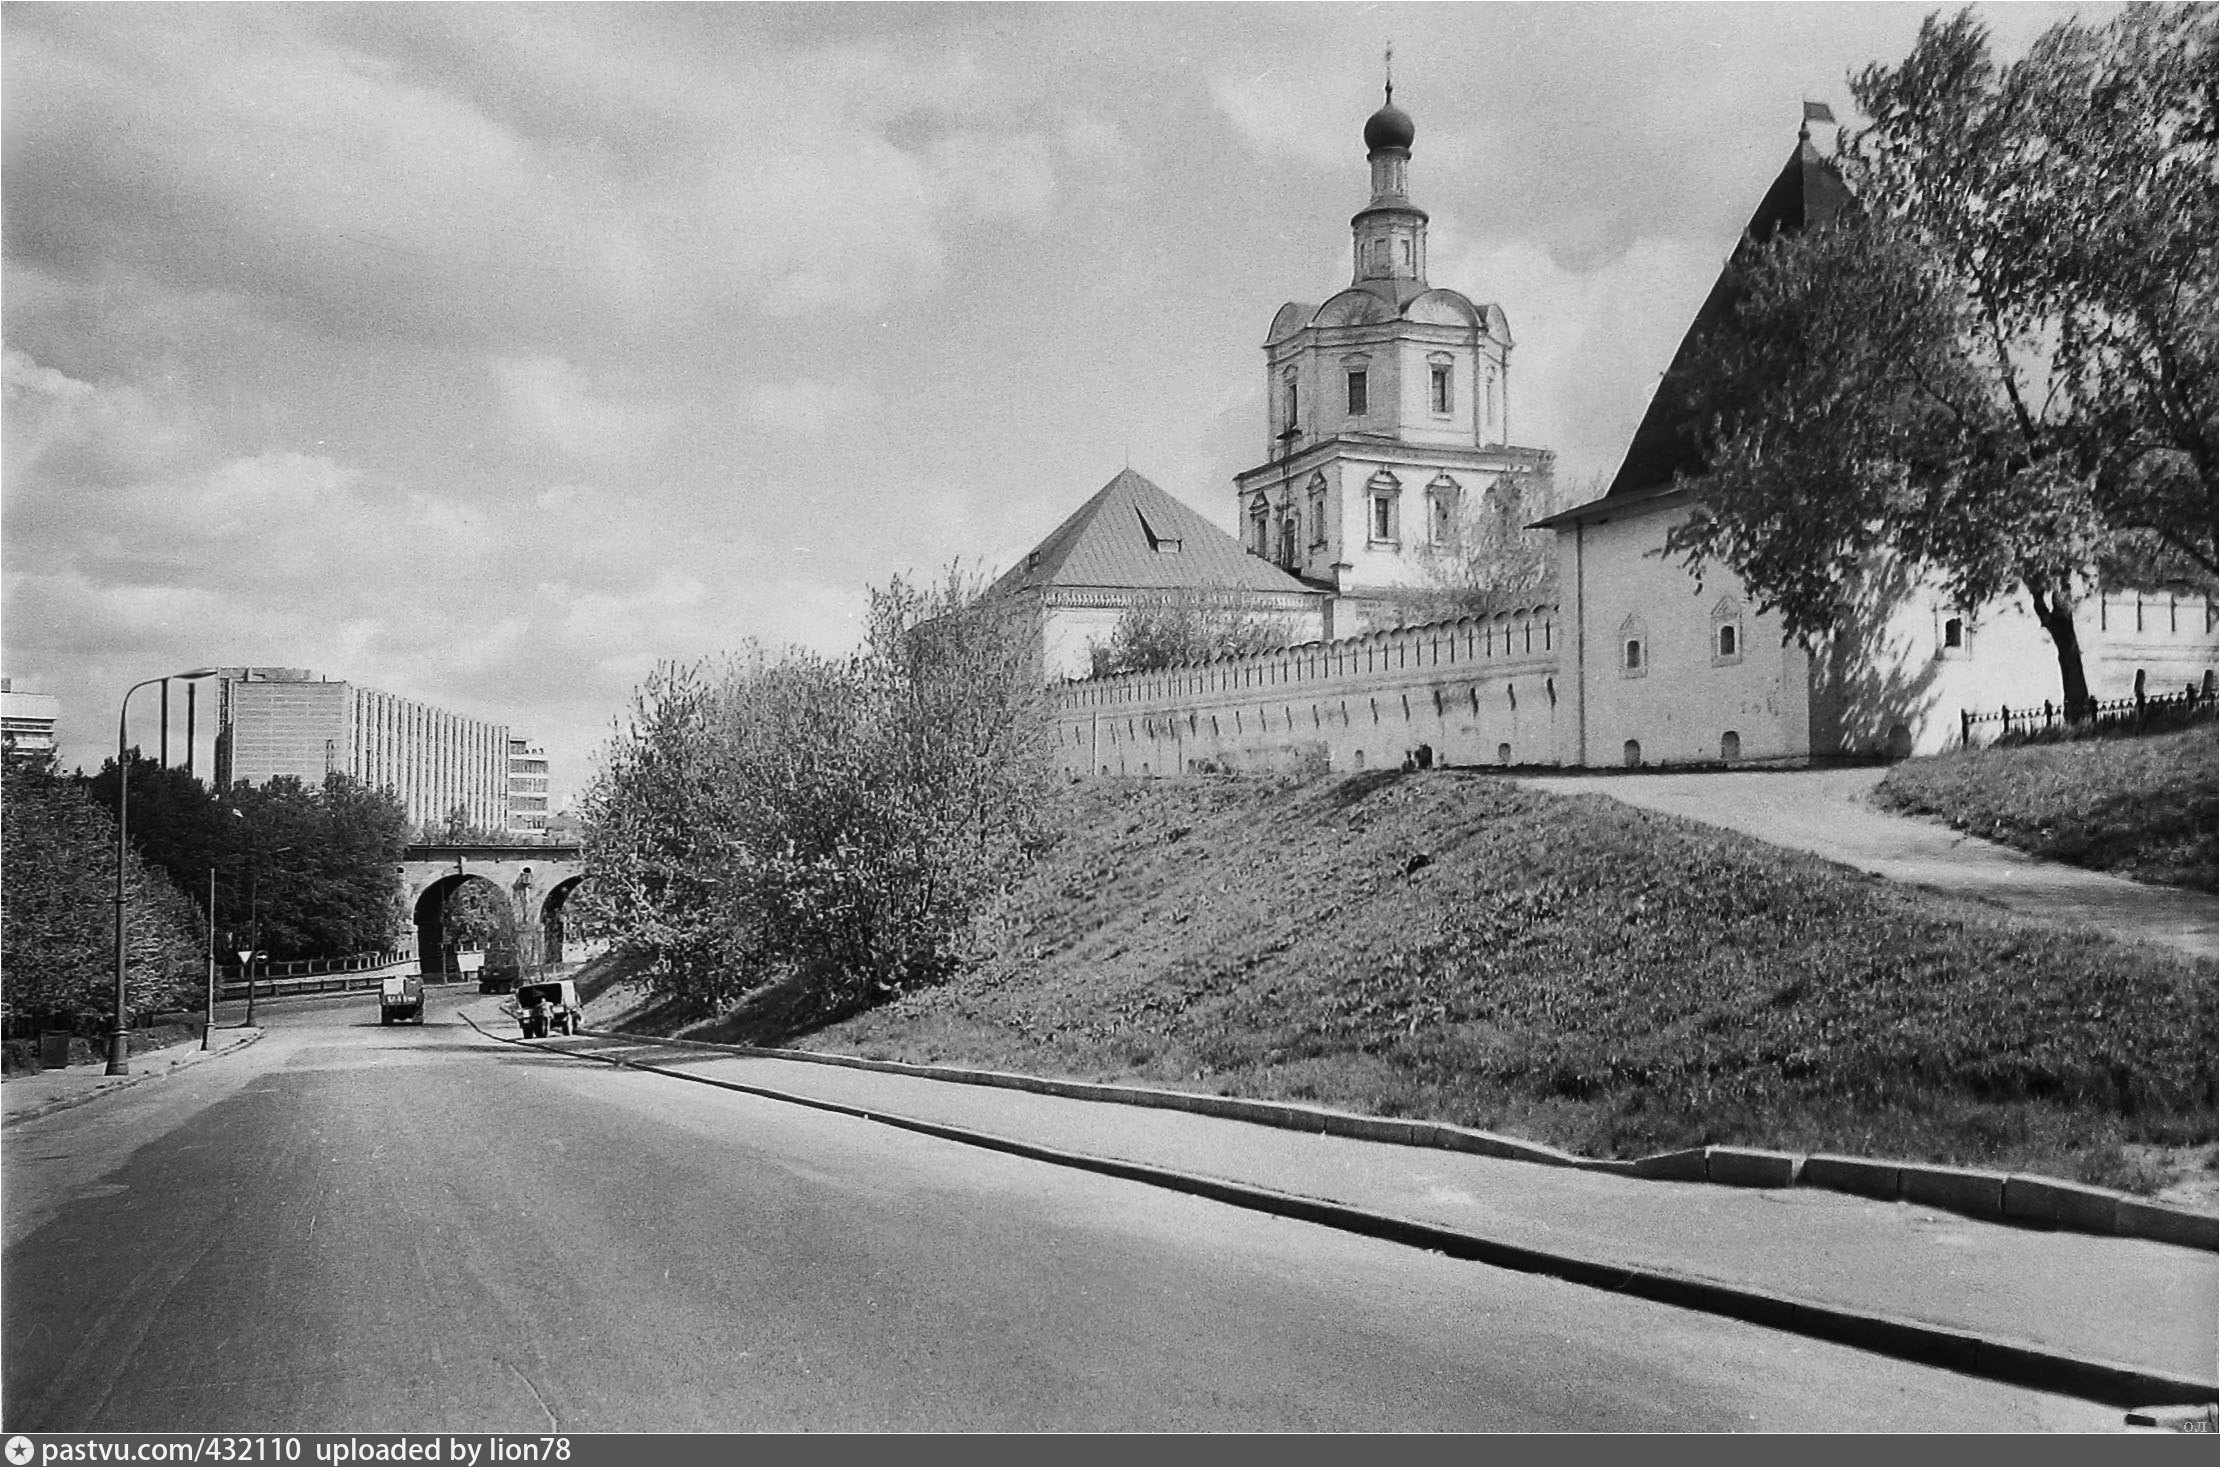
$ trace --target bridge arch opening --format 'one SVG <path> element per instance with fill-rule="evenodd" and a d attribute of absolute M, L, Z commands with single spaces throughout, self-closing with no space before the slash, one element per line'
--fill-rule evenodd
<path fill-rule="evenodd" d="M 483 967 L 476 973 L 482 984 L 507 979 L 513 982 L 517 967 L 516 925 L 507 894 L 496 882 L 483 875 L 465 872 L 446 875 L 432 882 L 416 898 L 413 914 L 420 968 L 425 976 L 453 982 L 464 975 L 461 953 L 475 950 L 483 953 Z"/>

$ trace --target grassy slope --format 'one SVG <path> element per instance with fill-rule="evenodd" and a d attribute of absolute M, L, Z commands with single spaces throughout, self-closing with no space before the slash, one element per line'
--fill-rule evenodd
<path fill-rule="evenodd" d="M 2220 786 L 2213 729 L 2206 727 L 2144 738 L 2112 738 L 1963 751 L 1895 766 L 1878 788 L 1876 799 L 1897 809 L 1941 818 L 1957 829 L 2044 857 L 2160 884 L 2216 890 L 2216 846 L 2220 846 Z"/>
<path fill-rule="evenodd" d="M 995 914 L 978 968 L 951 984 L 815 1032 L 803 1047 L 1203 1088 L 1488 1126 L 1602 1154 L 1720 1141 L 2026 1166 L 2115 1185 L 2156 1185 L 2123 1160 L 2121 1143 L 2204 1144 L 2214 1138 L 2214 972 L 2211 964 L 2020 925 L 1739 837 L 1591 797 L 1562 800 L 1483 775 L 1360 775 L 1287 783 L 1235 780 L 1089 784 L 1064 795 L 1063 835 Z"/>

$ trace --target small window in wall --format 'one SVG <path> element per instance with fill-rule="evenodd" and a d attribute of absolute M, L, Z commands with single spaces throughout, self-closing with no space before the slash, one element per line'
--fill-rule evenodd
<path fill-rule="evenodd" d="M 1625 742 L 1623 750 L 1623 761 L 1626 767 L 1640 767 L 1642 763 L 1642 752 L 1639 741 L 1630 739 Z"/>
<path fill-rule="evenodd" d="M 1740 604 L 1731 596 L 1725 596 L 1713 607 L 1711 615 L 1711 661 L 1714 666 L 1738 663 L 1742 660 L 1743 644 Z"/>
<path fill-rule="evenodd" d="M 1939 641 L 1940 651 L 1943 656 L 1963 656 L 1967 653 L 1969 640 L 1965 619 L 1959 615 L 1948 615 L 1942 621 Z"/>
<path fill-rule="evenodd" d="M 1448 546 L 1453 540 L 1453 516 L 1451 504 L 1441 494 L 1429 495 L 1430 519 L 1430 543 L 1437 547 Z"/>
<path fill-rule="evenodd" d="M 1401 251 L 1402 265 L 1407 269 L 1412 266 L 1412 243 L 1409 239 L 1405 239 L 1401 242 Z"/>
<path fill-rule="evenodd" d="M 1453 366 L 1444 364 L 1432 365 L 1430 373 L 1431 395 L 1431 411 L 1438 415 L 1448 415 L 1452 410 L 1453 384 Z"/>
<path fill-rule="evenodd" d="M 1269 513 L 1267 503 L 1260 498 L 1251 508 L 1251 526 L 1250 547 L 1253 553 L 1261 557 L 1269 555 Z"/>
<path fill-rule="evenodd" d="M 1361 772 L 1365 767 L 1365 752 L 1361 749 L 1356 749 L 1353 754 L 1353 767 Z"/>
<path fill-rule="evenodd" d="M 1367 372 L 1361 368 L 1347 372 L 1347 410 L 1349 416 L 1358 417 L 1366 415 L 1368 411 L 1368 383 Z"/>
<path fill-rule="evenodd" d="M 1500 742 L 1497 747 L 1496 756 L 1499 765 L 1507 766 L 1511 764 L 1513 755 L 1512 745 L 1507 742 Z"/>
<path fill-rule="evenodd" d="M 1646 676 L 1649 661 L 1646 628 L 1638 617 L 1630 616 L 1620 624 L 1617 639 L 1617 661 L 1621 677 L 1630 678 Z"/>
<path fill-rule="evenodd" d="M 1723 762 L 1736 762 L 1742 758 L 1741 742 L 1738 731 L 1728 730 L 1721 736 L 1720 757 Z"/>
<path fill-rule="evenodd" d="M 1296 377 L 1291 374 L 1284 381 L 1284 428 L 1291 430 L 1297 427 L 1299 416 L 1299 391 Z"/>

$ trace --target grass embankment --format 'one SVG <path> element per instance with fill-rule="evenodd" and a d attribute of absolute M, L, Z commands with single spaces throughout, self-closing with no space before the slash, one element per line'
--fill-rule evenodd
<path fill-rule="evenodd" d="M 2213 729 L 2209 726 L 2141 738 L 2103 738 L 1956 752 L 1906 762 L 1893 768 L 1875 791 L 1885 806 L 1940 818 L 1956 829 L 2040 856 L 2144 881 L 2211 891 L 2220 889 L 2220 776 Z"/>
<path fill-rule="evenodd" d="M 733 1037 L 873 1056 L 1195 1088 L 1477 1125 L 1605 1155 L 1718 1142 L 2008 1166 L 2147 1190 L 2166 1180 L 2144 1147 L 2208 1147 L 2214 1137 L 2214 966 L 2099 938 L 2030 927 L 1733 835 L 1591 797 L 1560 799 L 1484 775 L 1360 775 L 1282 784 L 1237 779 L 1088 785 L 1061 796 L 1058 839 L 993 914 L 979 965 L 956 981 L 795 1039 L 743 1011 L 699 1038 Z"/>

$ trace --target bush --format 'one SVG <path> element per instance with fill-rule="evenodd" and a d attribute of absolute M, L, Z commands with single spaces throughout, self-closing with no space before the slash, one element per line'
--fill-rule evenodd
<path fill-rule="evenodd" d="M 873 594 L 869 635 L 862 650 L 833 660 L 793 650 L 775 659 L 761 652 L 691 668 L 661 667 L 636 696 L 630 726 L 611 744 L 585 802 L 586 916 L 651 963 L 646 979 L 659 992 L 717 1009 L 769 978 L 785 974 L 830 1013 L 943 979 L 973 913 L 1019 863 L 1049 781 L 1043 708 L 1026 618 L 1017 606 L 985 602 L 953 571 L 941 586 L 919 589 L 900 580 Z"/>

